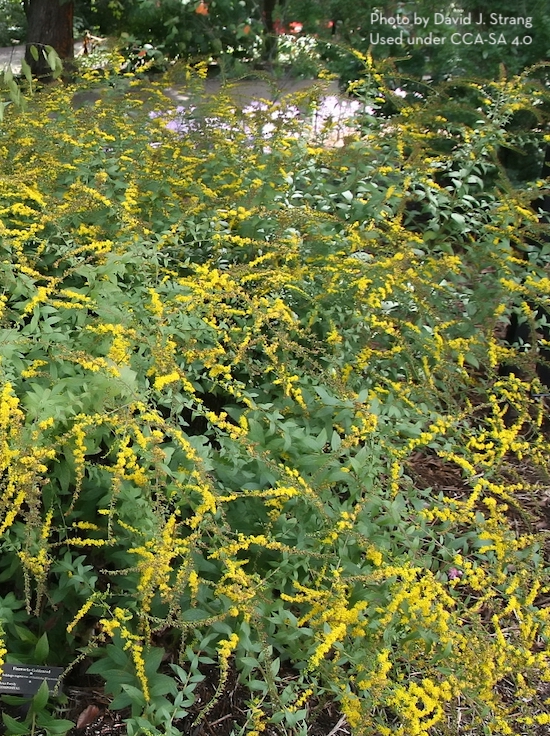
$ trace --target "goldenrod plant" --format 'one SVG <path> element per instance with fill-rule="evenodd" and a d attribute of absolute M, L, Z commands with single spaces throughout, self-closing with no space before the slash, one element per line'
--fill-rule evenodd
<path fill-rule="evenodd" d="M 0 70 L 0 124 L 4 119 L 5 109 L 12 104 L 18 109 L 25 109 L 29 98 L 33 95 L 35 84 L 33 80 L 29 64 L 24 58 L 21 63 L 21 72 L 20 76 L 15 76 L 11 64 Z M 32 45 L 31 50 L 32 57 L 37 59 L 41 53 L 52 72 L 52 78 L 58 78 L 62 71 L 62 63 L 56 51 L 50 46 L 42 46 Z"/>
<path fill-rule="evenodd" d="M 517 110 L 535 111 L 538 123 L 528 135 L 542 149 L 547 121 L 546 91 L 532 75 L 461 85 L 471 103 L 457 101 L 449 87 L 401 100 L 391 120 L 369 111 L 341 147 L 329 146 L 321 131 L 308 131 L 306 97 L 292 101 L 306 119 L 266 104 L 254 114 L 240 112 L 230 95 L 202 101 L 199 76 L 190 71 L 190 102 L 177 112 L 157 84 L 91 71 L 79 86 L 55 84 L 31 98 L 25 111 L 7 111 L 0 133 L 0 466 L 0 605 L 4 661 L 36 663 L 36 656 L 66 668 L 65 681 L 85 671 L 103 678 L 114 709 L 129 707 L 128 734 L 178 734 L 206 720 L 234 674 L 249 692 L 248 711 L 234 713 L 234 734 L 303 733 L 325 702 L 335 703 L 355 736 L 415 736 L 543 734 L 550 719 L 548 539 L 539 525 L 548 487 L 549 445 L 546 392 L 535 375 L 536 346 L 522 356 L 500 339 L 498 329 L 513 308 L 529 312 L 548 303 L 547 248 L 525 254 L 522 244 L 545 233 L 529 203 L 546 192 L 547 180 L 534 180 L 515 190 L 498 161 L 499 147 L 518 145 L 509 121 Z M 393 95 L 369 58 L 364 56 L 366 105 Z M 217 666 L 214 698 L 198 704 L 195 688 Z M 519 360 L 521 370 L 501 376 L 500 365 Z M 7 716 L 8 734 L 26 725 Z"/>

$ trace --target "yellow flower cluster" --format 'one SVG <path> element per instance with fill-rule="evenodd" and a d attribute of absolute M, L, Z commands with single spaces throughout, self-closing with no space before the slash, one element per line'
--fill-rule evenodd
<path fill-rule="evenodd" d="M 113 618 L 109 619 L 101 619 L 99 623 L 104 633 L 111 637 L 118 631 L 124 643 L 124 650 L 130 649 L 137 677 L 140 683 L 143 695 L 146 701 L 150 700 L 149 684 L 146 673 L 144 654 L 144 647 L 140 637 L 130 631 L 127 625 L 132 621 L 132 614 L 128 611 L 117 606 L 113 612 Z"/>
<path fill-rule="evenodd" d="M 129 549 L 128 552 L 141 558 L 137 566 L 140 575 L 140 579 L 137 587 L 141 600 L 141 609 L 146 615 L 150 609 L 153 597 L 158 590 L 162 599 L 169 599 L 173 589 L 170 584 L 170 576 L 173 569 L 172 560 L 188 553 L 188 544 L 183 540 L 179 540 L 176 533 L 177 526 L 176 517 L 173 513 L 168 519 L 158 539 L 149 540 L 143 546 Z"/>

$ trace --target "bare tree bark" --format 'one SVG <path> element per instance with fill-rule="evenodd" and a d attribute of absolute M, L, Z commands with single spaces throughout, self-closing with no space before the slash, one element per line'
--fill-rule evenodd
<path fill-rule="evenodd" d="M 33 75 L 47 79 L 51 74 L 51 69 L 42 51 L 46 45 L 52 46 L 62 60 L 70 60 L 74 59 L 74 44 L 73 27 L 74 5 L 73 0 L 26 0 L 24 6 L 28 23 L 25 58 L 31 69 Z M 29 48 L 34 45 L 39 52 L 37 61 L 32 55 Z"/>
<path fill-rule="evenodd" d="M 277 51 L 277 37 L 274 16 L 276 7 L 284 5 L 285 0 L 263 0 L 262 5 L 262 16 L 264 27 L 264 42 L 262 55 L 265 61 L 272 62 L 275 60 Z"/>

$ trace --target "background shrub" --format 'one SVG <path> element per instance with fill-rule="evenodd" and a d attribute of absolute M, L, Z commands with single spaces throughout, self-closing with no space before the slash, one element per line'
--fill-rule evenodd
<path fill-rule="evenodd" d="M 20 43 L 24 40 L 26 32 L 26 18 L 21 3 L 17 0 L 1 0 L 0 5 L 0 46 L 9 46 L 15 43 Z"/>

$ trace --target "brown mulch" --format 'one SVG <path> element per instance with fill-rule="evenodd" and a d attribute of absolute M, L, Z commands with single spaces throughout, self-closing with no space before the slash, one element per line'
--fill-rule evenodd
<path fill-rule="evenodd" d="M 195 689 L 196 700 L 187 717 L 172 724 L 185 736 L 228 736 L 245 725 L 249 702 L 251 698 L 250 691 L 238 682 L 238 672 L 231 668 L 221 696 L 211 705 L 219 680 L 219 670 L 214 666 L 204 668 L 205 679 Z M 109 701 L 100 687 L 71 687 L 65 687 L 65 693 L 70 700 L 61 717 L 71 720 L 79 726 L 70 730 L 66 736 L 126 736 L 125 720 L 130 716 L 129 710 L 109 711 Z M 350 730 L 345 719 L 334 703 L 311 698 L 309 702 L 310 718 L 308 725 L 308 736 L 350 736 Z M 268 724 L 263 732 L 267 736 L 281 736 L 286 732 Z"/>
<path fill-rule="evenodd" d="M 467 497 L 471 491 L 470 485 L 463 479 L 461 469 L 455 464 L 444 460 L 433 454 L 419 451 L 410 457 L 406 464 L 407 470 L 412 477 L 417 488 L 422 489 L 433 489 L 434 493 L 443 493 L 449 497 L 459 499 Z"/>
<path fill-rule="evenodd" d="M 511 526 L 517 534 L 540 534 L 547 559 L 550 563 L 550 478 L 545 470 L 533 464 L 529 459 L 521 460 L 510 453 L 502 462 L 501 473 L 502 479 L 508 481 L 511 486 L 522 482 L 528 489 L 514 492 L 515 505 L 509 504 L 507 515 Z M 407 470 L 417 488 L 433 490 L 434 494 L 442 493 L 451 498 L 465 500 L 471 495 L 472 487 L 463 477 L 462 471 L 459 466 L 428 452 L 417 452 L 407 461 Z"/>

